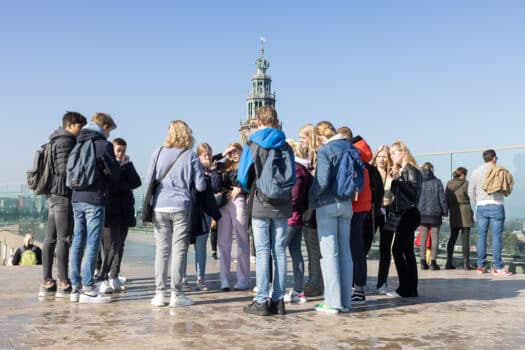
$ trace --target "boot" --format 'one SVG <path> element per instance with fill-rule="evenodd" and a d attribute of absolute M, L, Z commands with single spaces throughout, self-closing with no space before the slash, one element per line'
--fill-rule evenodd
<path fill-rule="evenodd" d="M 445 269 L 455 269 L 457 268 L 453 265 L 452 260 L 453 262 L 453 258 L 449 256 L 448 258 L 447 256 L 446 266 L 445 264 Z"/>
<path fill-rule="evenodd" d="M 421 269 L 425 270 L 429 269 L 429 265 L 427 263 L 425 259 L 421 259 L 420 261 L 421 265 Z"/>
<path fill-rule="evenodd" d="M 469 258 L 467 257 L 468 258 L 464 258 L 464 269 L 466 270 L 470 270 L 474 269 L 470 266 Z"/>
<path fill-rule="evenodd" d="M 437 266 L 436 260 L 431 260 L 430 267 L 429 265 L 430 270 L 440 270 L 440 268 L 438 264 Z"/>

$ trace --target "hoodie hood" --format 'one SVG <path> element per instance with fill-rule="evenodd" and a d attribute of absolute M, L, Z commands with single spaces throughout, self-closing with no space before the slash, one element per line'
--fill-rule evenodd
<path fill-rule="evenodd" d="M 106 137 L 102 128 L 96 124 L 90 123 L 83 128 L 82 129 L 77 140 L 79 142 L 83 142 L 90 139 L 94 140 L 101 139 L 106 139 Z"/>
<path fill-rule="evenodd" d="M 303 166 L 307 169 L 311 169 L 311 161 L 308 159 L 306 159 L 295 157 L 295 162 Z"/>
<path fill-rule="evenodd" d="M 421 169 L 421 170 L 423 181 L 427 181 L 431 180 L 435 178 L 435 176 L 432 170 L 428 169 Z"/>
<path fill-rule="evenodd" d="M 285 134 L 280 130 L 272 128 L 265 128 L 258 131 L 251 135 L 250 140 L 251 141 L 266 149 L 276 149 L 282 147 L 285 143 Z"/>
<path fill-rule="evenodd" d="M 75 136 L 68 131 L 61 127 L 60 127 L 54 131 L 49 137 L 50 140 L 53 140 L 60 137 L 70 137 L 74 139 L 75 139 Z"/>
<path fill-rule="evenodd" d="M 454 192 L 458 190 L 465 182 L 465 180 L 457 179 L 453 179 L 448 182 L 447 187 L 450 191 Z"/>

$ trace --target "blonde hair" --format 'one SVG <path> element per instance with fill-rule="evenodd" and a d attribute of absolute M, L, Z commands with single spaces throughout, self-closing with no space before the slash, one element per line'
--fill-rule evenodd
<path fill-rule="evenodd" d="M 390 146 L 391 148 L 395 147 L 397 148 L 404 153 L 403 161 L 404 159 L 404 161 L 412 166 L 418 168 L 417 163 L 415 159 L 406 145 L 400 140 L 399 140 L 395 142 Z M 401 166 L 397 164 L 393 164 L 394 171 L 395 171 L 399 170 Z"/>
<path fill-rule="evenodd" d="M 192 148 L 194 143 L 194 139 L 192 135 L 192 131 L 184 121 L 180 120 L 174 120 L 170 122 L 167 137 L 165 141 L 164 146 L 170 148 L 181 148 L 188 149 Z"/>
<path fill-rule="evenodd" d="M 202 155 L 204 153 L 210 151 L 208 152 L 213 153 L 212 151 L 212 147 L 207 143 L 202 143 L 197 146 L 196 152 L 198 156 Z"/>
<path fill-rule="evenodd" d="M 225 165 L 225 169 L 228 173 L 229 172 L 237 170 L 238 166 L 238 162 L 235 162 L 231 156 L 230 153 L 228 153 L 224 155 L 226 159 Z M 242 151 L 242 146 L 241 144 L 237 142 L 233 142 L 228 145 L 227 148 L 235 148 L 241 155 Z"/>
<path fill-rule="evenodd" d="M 257 118 L 263 126 L 268 127 L 274 128 L 278 128 L 279 126 L 279 122 L 277 113 L 275 109 L 271 106 L 267 105 L 268 106 L 263 106 L 259 108 L 257 114 Z"/>
<path fill-rule="evenodd" d="M 24 245 L 26 246 L 33 245 L 34 241 L 34 239 L 31 233 L 27 233 L 24 238 Z"/>
<path fill-rule="evenodd" d="M 371 162 L 371 164 L 377 167 L 377 163 L 376 160 L 378 156 L 381 152 L 385 153 L 387 156 L 387 164 L 386 168 L 387 174 L 391 168 L 392 168 L 393 164 L 390 154 L 390 150 L 389 146 L 385 145 L 380 145 L 382 146 L 379 146 L 375 153 Z"/>
<path fill-rule="evenodd" d="M 309 153 L 307 149 L 301 146 L 301 144 L 292 139 L 286 139 L 286 142 L 289 144 L 293 151 L 296 158 L 307 159 L 308 159 L 309 155 Z"/>
<path fill-rule="evenodd" d="M 91 120 L 96 124 L 101 127 L 107 126 L 111 129 L 115 129 L 118 127 L 117 126 L 113 119 L 110 115 L 105 113 L 98 112 L 93 115 L 93 116 Z"/>
<path fill-rule="evenodd" d="M 317 136 L 315 131 L 315 127 L 311 124 L 307 124 L 299 129 L 299 134 L 303 134 L 308 140 L 307 149 L 305 150 L 308 154 L 307 159 L 311 160 L 313 166 L 315 167 L 317 159 L 317 151 L 319 146 Z"/>
<path fill-rule="evenodd" d="M 333 124 L 327 121 L 320 121 L 316 126 L 316 134 L 319 136 L 323 136 L 327 138 L 333 137 L 337 132 Z"/>

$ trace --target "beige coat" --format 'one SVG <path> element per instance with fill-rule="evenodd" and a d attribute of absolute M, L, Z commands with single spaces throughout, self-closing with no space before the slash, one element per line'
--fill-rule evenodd
<path fill-rule="evenodd" d="M 471 227 L 474 225 L 472 209 L 470 205 L 470 200 L 468 194 L 468 184 L 467 180 L 453 179 L 447 183 L 446 192 L 446 198 L 450 213 L 450 227 L 453 228 Z"/>
<path fill-rule="evenodd" d="M 509 171 L 505 168 L 496 164 L 495 166 L 490 169 L 482 185 L 482 189 L 486 191 L 488 194 L 492 194 L 500 192 L 505 196 L 509 196 L 512 191 L 514 183 L 513 177 Z"/>

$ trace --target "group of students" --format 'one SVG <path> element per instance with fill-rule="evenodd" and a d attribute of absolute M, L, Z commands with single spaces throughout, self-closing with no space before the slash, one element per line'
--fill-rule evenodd
<path fill-rule="evenodd" d="M 151 305 L 178 307 L 195 304 L 184 292 L 190 289 L 186 272 L 189 244 L 195 244 L 196 289 L 208 290 L 205 273 L 209 232 L 217 232 L 216 244 L 220 258 L 220 288 L 224 291 L 250 289 L 250 258 L 249 227 L 252 231 L 256 263 L 256 297 L 242 311 L 263 316 L 286 313 L 285 302 L 304 303 L 307 296 L 324 295 L 323 302 L 315 306 L 316 311 L 335 314 L 349 311 L 352 305 L 366 303 L 367 257 L 376 229 L 380 230 L 380 254 L 377 293 L 400 297 L 418 297 L 418 275 L 414 247 L 414 232 L 423 221 L 419 209 L 423 176 L 407 146 L 401 141 L 379 147 L 375 154 L 361 136 L 354 136 L 348 127 L 335 128 L 328 120 L 300 128 L 298 142 L 287 138 L 281 130 L 277 113 L 272 106 L 262 106 L 257 113 L 257 129 L 246 144 L 232 143 L 221 153 L 214 155 L 210 144 L 203 143 L 195 147 L 191 128 L 182 120 L 171 121 L 164 144 L 153 151 L 146 178 L 157 183 L 151 201 L 156 248 L 154 268 L 156 290 Z M 110 303 L 109 292 L 122 290 L 124 286 L 119 274 L 128 227 L 135 225 L 133 189 L 141 185 L 139 176 L 126 154 L 126 142 L 119 138 L 110 143 L 107 139 L 116 126 L 110 115 L 96 113 L 89 124 L 80 113 L 68 112 L 63 116 L 63 126 L 53 133 L 54 179 L 49 194 L 49 223 L 43 251 L 44 280 L 40 288 L 39 296 L 70 297 L 71 301 L 83 303 Z M 83 190 L 72 190 L 66 187 L 65 170 L 68 156 L 75 143 L 93 139 L 100 176 L 91 187 Z M 348 159 L 360 168 L 362 183 L 357 192 L 344 191 L 345 179 L 341 179 L 341 169 L 348 167 Z M 268 197 L 265 180 L 269 159 L 277 165 L 269 168 L 276 172 L 276 184 L 290 190 L 284 199 Z M 392 255 L 399 277 L 399 285 L 395 291 L 386 286 Z M 231 256 L 233 234 L 237 244 L 237 271 L 235 284 L 230 280 Z M 287 262 L 286 248 L 292 257 L 294 284 L 286 293 Z M 94 275 L 101 244 L 104 254 L 101 270 L 102 283 L 96 288 Z M 308 281 L 304 281 L 305 271 L 301 248 L 303 234 L 308 256 Z M 53 252 L 57 258 L 58 282 L 52 278 Z M 285 185 L 278 183 L 283 176 L 289 180 Z M 84 264 L 81 273 L 81 263 L 85 248 Z M 68 256 L 72 258 L 68 275 Z"/>

